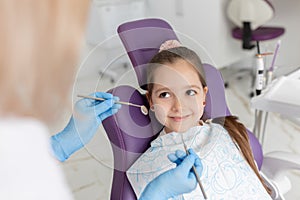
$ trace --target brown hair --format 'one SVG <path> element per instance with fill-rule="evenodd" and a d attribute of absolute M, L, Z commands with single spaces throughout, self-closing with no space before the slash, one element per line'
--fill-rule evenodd
<path fill-rule="evenodd" d="M 147 69 L 147 84 L 148 82 L 147 88 L 148 92 L 147 93 L 147 99 L 151 98 L 153 87 L 153 75 L 156 68 L 163 64 L 171 63 L 170 64 L 175 62 L 179 59 L 183 59 L 193 65 L 198 73 L 203 88 L 207 86 L 204 75 L 204 70 L 200 59 L 198 55 L 193 51 L 185 47 L 176 47 L 171 49 L 161 51 L 152 58 Z M 260 175 L 256 165 L 254 159 L 251 149 L 247 132 L 245 127 L 242 123 L 238 122 L 238 118 L 234 116 L 225 116 L 223 117 L 216 118 L 212 120 L 212 121 L 221 125 L 227 130 L 229 134 L 233 141 L 237 143 L 242 153 L 246 160 L 257 176 L 269 194 L 271 192 L 265 183 Z"/>
<path fill-rule="evenodd" d="M 0 117 L 11 115 L 24 117 L 25 116 L 35 117 L 46 122 L 53 121 L 56 113 L 61 112 L 60 108 L 70 104 L 70 87 L 73 81 L 75 69 L 79 53 L 79 48 L 83 39 L 85 25 L 89 2 L 88 0 L 21 0 L 0 0 L 0 42 L 1 46 L 0 51 Z"/>

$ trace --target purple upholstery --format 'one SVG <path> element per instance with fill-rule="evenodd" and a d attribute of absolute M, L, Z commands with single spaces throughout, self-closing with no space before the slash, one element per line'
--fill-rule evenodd
<path fill-rule="evenodd" d="M 217 69 L 212 66 L 208 64 L 203 64 L 203 66 L 205 73 L 207 85 L 209 89 L 206 98 L 206 105 L 204 110 L 203 119 L 204 120 L 225 116 L 230 116 L 231 114 L 227 106 L 226 100 L 225 97 L 225 90 L 223 81 L 222 77 L 220 73 Z"/>
<path fill-rule="evenodd" d="M 260 27 L 257 29 L 252 31 L 252 35 L 251 40 L 254 41 L 263 41 L 272 39 L 276 38 L 280 36 L 284 33 L 285 29 L 280 27 Z M 232 30 L 232 35 L 234 38 L 242 40 L 243 38 L 243 30 L 240 28 L 237 27 Z"/>
<path fill-rule="evenodd" d="M 263 160 L 263 154 L 262 147 L 258 140 L 255 136 L 251 131 L 247 129 L 249 139 L 250 143 L 250 144 L 254 158 L 257 164 L 258 169 L 260 170 L 262 166 Z"/>
<path fill-rule="evenodd" d="M 122 41 L 137 75 L 139 85 L 145 90 L 146 79 L 146 75 L 145 71 L 146 69 L 146 65 L 151 59 L 159 50 L 160 45 L 165 41 L 174 39 L 178 40 L 177 36 L 170 25 L 166 21 L 159 19 L 144 19 L 126 23 L 119 26 L 118 29 L 119 36 Z"/>
<path fill-rule="evenodd" d="M 123 105 L 119 112 L 103 121 L 103 124 L 112 146 L 114 157 L 114 168 L 113 181 L 111 195 L 111 200 L 132 200 L 136 199 L 134 192 L 126 176 L 126 171 L 131 165 L 149 146 L 151 141 L 155 138 L 163 127 L 156 121 L 152 111 L 149 116 L 145 116 L 140 112 L 139 108 Z M 118 29 L 119 34 L 122 41 L 129 56 L 136 73 L 140 86 L 144 86 L 145 82 L 145 65 L 158 51 L 159 46 L 166 40 L 177 38 L 170 25 L 165 21 L 158 19 L 145 19 L 122 24 Z M 224 87 L 222 76 L 218 70 L 209 64 L 203 64 L 209 90 L 207 95 L 204 119 L 231 115 L 226 103 Z M 144 96 L 140 94 L 137 90 L 129 86 L 119 86 L 109 91 L 115 95 L 120 97 L 121 101 L 126 101 L 142 105 L 148 105 Z M 261 166 L 262 156 L 262 151 L 257 139 L 254 137 L 250 131 L 249 134 L 251 146 L 254 147 L 255 158 L 259 166 Z"/>
<path fill-rule="evenodd" d="M 111 192 L 111 200 L 130 200 L 137 199 L 126 176 L 126 171 L 140 155 L 142 153 L 149 147 L 151 141 L 155 138 L 162 128 L 160 124 L 156 122 L 155 118 L 151 120 L 152 115 L 148 116 L 143 115 L 138 107 L 129 106 L 123 105 L 117 114 L 108 118 L 103 121 L 103 125 L 111 143 L 114 157 L 114 170 L 112 187 Z M 142 95 L 135 89 L 130 86 L 120 86 L 108 91 L 116 96 L 120 97 L 120 100 L 133 103 L 140 105 L 145 105 L 148 107 L 147 101 L 143 95 Z"/>

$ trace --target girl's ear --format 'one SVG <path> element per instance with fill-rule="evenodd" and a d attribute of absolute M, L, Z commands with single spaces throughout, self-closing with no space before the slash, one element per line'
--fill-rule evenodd
<path fill-rule="evenodd" d="M 151 97 L 151 96 L 147 90 L 146 94 L 145 94 L 150 107 L 154 104 L 153 103 Z"/>
<path fill-rule="evenodd" d="M 205 98 L 208 91 L 208 87 L 206 85 L 203 89 L 204 96 Z"/>
<path fill-rule="evenodd" d="M 203 103 L 204 107 L 206 103 L 205 100 L 206 102 L 206 96 L 208 91 L 208 87 L 206 85 L 203 89 L 203 97 L 204 101 Z"/>

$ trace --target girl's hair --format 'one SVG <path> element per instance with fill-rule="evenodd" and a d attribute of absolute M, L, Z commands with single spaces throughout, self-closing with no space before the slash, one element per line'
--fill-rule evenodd
<path fill-rule="evenodd" d="M 70 106 L 70 87 L 73 82 L 76 67 L 79 56 L 80 45 L 82 45 L 89 1 L 83 0 L 44 0 L 40 1 L 32 0 L 0 0 L 0 7 L 0 91 L 1 95 L 0 102 L 0 118 L 8 115 L 24 117 L 25 116 L 33 117 L 50 123 L 56 116 L 62 107 Z"/>
<path fill-rule="evenodd" d="M 155 69 L 161 65 L 169 63 L 171 64 L 175 62 L 179 59 L 182 59 L 188 62 L 195 68 L 198 73 L 201 82 L 203 87 L 207 86 L 204 75 L 204 70 L 200 59 L 198 55 L 193 51 L 185 47 L 176 47 L 171 49 L 161 51 L 152 58 L 147 69 L 147 84 L 148 82 L 147 89 L 148 90 L 147 97 L 148 99 L 152 99 L 151 98 L 153 87 L 153 77 Z M 271 192 L 260 175 L 257 167 L 255 163 L 253 155 L 251 149 L 247 132 L 245 127 L 242 123 L 238 122 L 238 118 L 234 116 L 225 116 L 223 117 L 219 117 L 212 120 L 215 123 L 222 125 L 228 132 L 233 141 L 237 143 L 242 153 L 246 160 L 257 176 L 269 194 Z"/>

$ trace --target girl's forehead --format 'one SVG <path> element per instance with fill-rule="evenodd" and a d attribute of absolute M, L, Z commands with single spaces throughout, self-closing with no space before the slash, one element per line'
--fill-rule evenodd
<path fill-rule="evenodd" d="M 152 79 L 154 84 L 158 84 L 168 86 L 168 85 L 179 84 L 189 85 L 194 84 L 201 84 L 199 76 L 197 70 L 189 63 L 183 60 L 179 60 L 173 63 L 169 63 L 162 65 L 161 65 L 154 71 L 153 75 L 153 79 Z"/>

